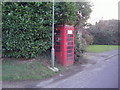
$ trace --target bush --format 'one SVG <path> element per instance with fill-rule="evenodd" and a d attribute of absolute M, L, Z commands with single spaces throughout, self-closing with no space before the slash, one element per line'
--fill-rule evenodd
<path fill-rule="evenodd" d="M 91 29 L 89 30 L 92 35 L 94 36 L 94 40 L 93 44 L 106 45 L 117 45 L 119 41 L 118 40 L 119 36 L 118 38 L 118 32 L 119 34 L 118 29 L 118 20 L 100 20 L 99 22 L 89 28 Z"/>
<path fill-rule="evenodd" d="M 77 12 L 79 8 L 77 8 L 76 3 L 72 2 L 59 2 L 55 3 L 55 24 L 66 24 L 70 25 L 71 24 L 75 24 L 77 17 L 76 12 Z"/>
<path fill-rule="evenodd" d="M 21 57 L 30 58 L 34 57 L 50 48 L 51 44 L 51 28 L 48 26 L 50 25 L 52 21 L 50 17 L 51 17 L 51 3 L 23 3 L 25 2 L 19 3 L 10 3 L 6 2 L 8 3 L 3 3 L 3 30 L 2 34 L 3 40 L 2 45 L 3 43 L 3 56 L 13 57 L 17 57 L 17 58 Z M 43 11 L 46 10 L 46 12 Z M 49 5 L 49 9 L 48 7 Z M 41 8 L 38 8 L 39 7 Z M 47 13 L 49 14 L 46 14 Z"/>
<path fill-rule="evenodd" d="M 89 45 L 93 43 L 94 38 L 93 37 L 88 31 L 84 30 L 83 31 L 82 36 L 86 41 L 87 45 Z"/>
<path fill-rule="evenodd" d="M 75 53 L 74 51 L 75 55 L 75 61 L 80 61 L 80 59 L 81 59 L 83 55 L 86 50 L 87 46 L 93 43 L 93 37 L 88 31 L 83 28 L 81 28 L 78 26 L 77 28 L 76 26 L 75 37 Z"/>
<path fill-rule="evenodd" d="M 81 36 L 80 36 L 79 32 L 76 32 L 75 39 L 75 46 L 74 50 L 75 48 L 74 54 L 75 52 L 75 61 L 80 61 L 80 59 L 85 51 L 86 51 L 87 43 L 85 39 Z"/>
<path fill-rule="evenodd" d="M 2 15 L 3 22 L 2 27 L 3 30 L 2 35 L 2 47 L 3 57 L 13 57 L 20 58 L 18 57 L 29 58 L 33 58 L 51 48 L 51 35 L 52 17 L 52 2 L 3 2 L 2 4 L 3 8 Z M 76 26 L 80 24 L 80 21 L 84 27 L 88 18 L 91 11 L 89 3 L 85 3 L 77 2 L 78 3 L 72 2 L 59 2 L 55 3 L 55 24 L 73 24 Z M 79 50 L 81 50 L 85 47 L 82 44 L 85 41 L 84 40 L 80 41 L 81 44 L 83 48 L 81 48 L 79 49 L 79 45 L 78 48 Z M 79 11 L 79 14 L 76 12 Z M 82 52 L 84 51 L 79 51 Z"/>
<path fill-rule="evenodd" d="M 43 52 L 44 52 L 51 47 L 51 34 L 52 16 L 52 3 L 50 2 L 28 2 L 30 3 L 24 2 L 3 2 L 3 13 L 2 17 L 3 21 L 3 30 L 2 34 L 3 40 L 2 45 L 3 56 L 20 58 L 18 57 L 29 58 L 36 57 L 37 55 L 42 53 Z M 74 13 L 76 9 L 75 7 L 75 3 L 62 3 L 62 6 L 61 3 L 56 3 L 55 14 L 55 20 L 56 24 L 74 19 L 76 18 L 75 13 Z M 64 13 L 64 14 L 61 13 L 65 12 Z M 61 15 L 61 17 L 58 16 Z M 65 18 L 63 19 L 60 18 Z"/>

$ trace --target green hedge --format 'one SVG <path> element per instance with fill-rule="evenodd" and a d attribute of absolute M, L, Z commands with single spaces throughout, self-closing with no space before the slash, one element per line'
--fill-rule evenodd
<path fill-rule="evenodd" d="M 18 57 L 29 58 L 36 57 L 37 55 L 42 53 L 43 52 L 44 52 L 51 47 L 51 34 L 52 16 L 52 3 L 50 2 L 3 2 L 2 7 L 3 5 L 2 18 L 3 23 L 2 26 L 2 47 L 3 57 L 13 57 L 20 58 Z M 55 24 L 60 24 L 63 22 L 73 24 L 76 17 L 75 13 L 77 9 L 75 3 L 64 3 L 60 2 L 55 4 Z"/>

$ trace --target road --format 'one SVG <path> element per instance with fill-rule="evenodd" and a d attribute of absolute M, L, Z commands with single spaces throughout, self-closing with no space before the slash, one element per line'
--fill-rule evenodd
<path fill-rule="evenodd" d="M 42 88 L 118 88 L 118 55 L 114 55 L 116 56 L 113 56 L 103 61 L 101 61 L 95 65 L 88 67 L 83 71 L 76 74 L 70 77 L 63 80 L 58 81 L 50 84 L 48 85 L 46 85 Z M 38 87 L 40 86 L 38 85 L 37 85 Z"/>

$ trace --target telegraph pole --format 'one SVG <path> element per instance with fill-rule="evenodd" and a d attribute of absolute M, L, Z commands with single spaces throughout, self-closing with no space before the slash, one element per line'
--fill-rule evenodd
<path fill-rule="evenodd" d="M 53 4 L 52 13 L 52 21 L 53 19 L 52 26 L 52 43 L 51 56 L 51 67 L 48 66 L 48 68 L 55 72 L 59 71 L 59 69 L 55 67 L 54 66 L 55 59 L 55 55 L 54 51 L 55 53 L 54 46 L 54 0 L 53 0 Z"/>
<path fill-rule="evenodd" d="M 51 64 L 53 69 L 54 67 L 55 56 L 54 51 L 54 0 L 53 0 L 53 4 L 52 13 L 52 21 L 53 19 L 52 26 L 52 43 L 51 56 Z"/>

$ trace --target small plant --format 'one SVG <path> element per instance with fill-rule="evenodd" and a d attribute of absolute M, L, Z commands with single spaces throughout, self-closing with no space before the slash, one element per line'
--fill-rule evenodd
<path fill-rule="evenodd" d="M 81 37 L 83 36 L 79 36 L 81 35 L 77 32 L 75 36 L 75 48 L 74 46 L 75 52 L 74 50 L 75 56 L 75 61 L 80 61 L 80 59 L 85 51 L 87 46 L 87 43 L 84 38 Z"/>

